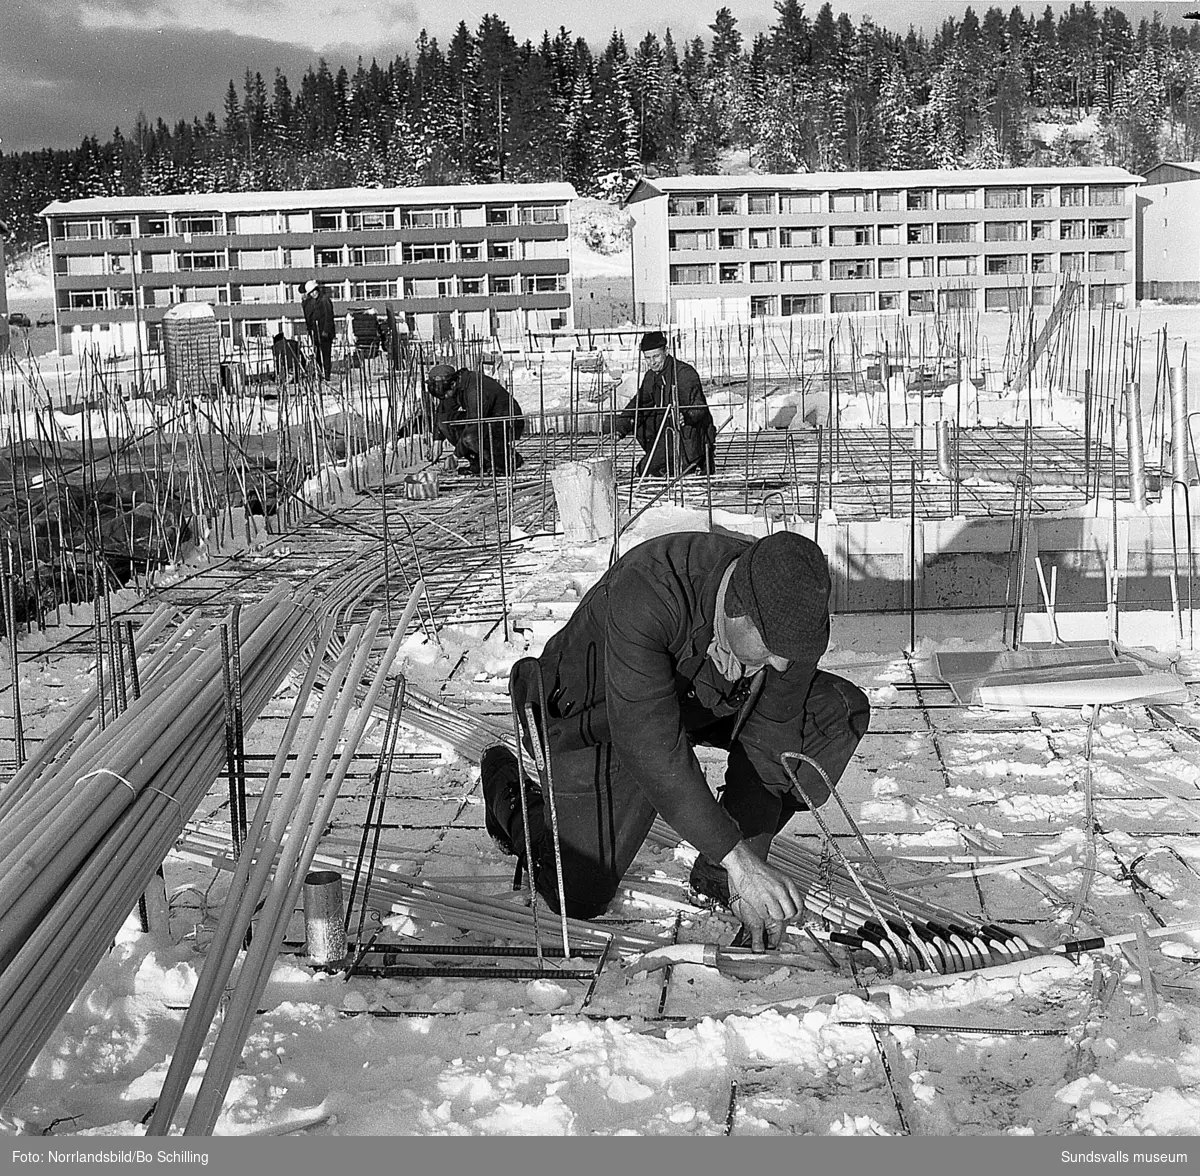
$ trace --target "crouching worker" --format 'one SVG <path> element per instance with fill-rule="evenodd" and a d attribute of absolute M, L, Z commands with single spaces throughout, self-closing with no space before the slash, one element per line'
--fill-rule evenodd
<path fill-rule="evenodd" d="M 546 714 L 537 716 L 550 749 L 567 914 L 584 919 L 602 915 L 658 815 L 701 852 L 689 878 L 693 889 L 731 907 L 755 947 L 773 946 L 804 901 L 798 885 L 765 862 L 772 839 L 798 810 L 826 802 L 829 791 L 810 764 L 795 769 L 807 802 L 796 799 L 779 758 L 783 752 L 803 751 L 837 782 L 869 723 L 869 703 L 858 687 L 816 666 L 828 643 L 830 578 L 825 558 L 817 544 L 794 533 L 780 532 L 756 541 L 709 533 L 676 533 L 648 540 L 619 559 L 588 592 L 565 627 L 550 639 L 539 659 L 545 688 Z M 481 764 L 487 830 L 505 852 L 524 857 L 526 849 L 516 759 L 506 747 L 487 749 Z M 552 910 L 559 911 L 553 842 L 539 795 L 529 795 L 529 828 L 538 890 Z M 699 743 L 728 751 L 724 785 L 714 799 L 693 749 Z"/>
<path fill-rule="evenodd" d="M 455 457 L 466 459 L 469 472 L 476 475 L 494 473 L 503 476 L 513 472 L 523 464 L 522 456 L 516 452 L 515 443 L 524 434 L 525 422 L 520 406 L 505 388 L 493 378 L 469 369 L 455 369 L 445 364 L 432 367 L 427 376 L 427 390 L 434 401 L 433 428 L 435 437 L 446 440 L 453 446 Z"/>
<path fill-rule="evenodd" d="M 662 332 L 654 331 L 643 334 L 640 347 L 646 370 L 637 393 L 614 419 L 613 430 L 621 438 L 633 432 L 644 454 L 637 467 L 638 474 L 672 477 L 692 473 L 713 473 L 715 466 L 715 428 L 696 369 L 668 354 L 666 337 Z"/>

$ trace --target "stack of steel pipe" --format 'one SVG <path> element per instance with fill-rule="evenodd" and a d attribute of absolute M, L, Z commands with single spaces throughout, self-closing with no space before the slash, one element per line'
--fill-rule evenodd
<path fill-rule="evenodd" d="M 78 709 L 67 719 L 68 732 L 50 737 L 51 756 L 37 755 L 4 794 L 0 813 L 0 1105 L 17 1089 L 27 1069 L 105 951 L 215 779 L 225 759 L 224 718 L 226 704 L 219 633 L 211 624 L 180 628 L 140 669 L 140 697 L 102 728 Z M 309 601 L 289 597 L 281 590 L 240 612 L 242 710 L 247 724 L 257 717 L 314 636 L 317 618 Z"/>
<path fill-rule="evenodd" d="M 805 909 L 820 918 L 826 927 L 856 941 L 852 944 L 875 958 L 886 969 L 928 970 L 930 962 L 941 973 L 961 972 L 1025 959 L 1042 949 L 1013 932 L 908 894 L 900 895 L 880 882 L 858 877 L 876 907 L 873 911 L 843 868 L 796 842 L 777 837 L 768 856 L 769 863 L 801 884 L 805 892 Z M 652 828 L 651 839 L 662 845 L 678 845 L 681 839 L 659 819 Z M 881 925 L 876 910 L 885 918 Z"/>

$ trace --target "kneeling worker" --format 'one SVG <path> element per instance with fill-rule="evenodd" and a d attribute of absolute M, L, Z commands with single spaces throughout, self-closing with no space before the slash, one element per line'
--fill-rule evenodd
<path fill-rule="evenodd" d="M 772 839 L 795 812 L 829 799 L 820 774 L 802 761 L 797 772 L 807 804 L 792 793 L 780 754 L 797 750 L 816 760 L 836 783 L 869 723 L 869 700 L 855 685 L 816 666 L 828 643 L 830 578 L 824 554 L 815 543 L 792 532 L 779 532 L 757 541 L 710 533 L 675 533 L 645 541 L 618 560 L 587 593 L 565 627 L 550 639 L 539 658 L 546 692 L 546 714 L 538 716 L 550 749 L 567 914 L 588 919 L 603 914 L 657 815 L 700 851 L 690 879 L 693 888 L 732 907 L 756 947 L 773 946 L 804 900 L 799 886 L 765 862 Z M 504 851 L 524 857 L 526 850 L 516 759 L 506 747 L 491 747 L 480 762 L 488 831 Z M 559 910 L 553 842 L 538 794 L 531 792 L 529 825 L 538 891 L 554 911 Z M 728 750 L 724 787 L 714 799 L 693 749 L 699 743 Z"/>
<path fill-rule="evenodd" d="M 465 368 L 456 370 L 447 364 L 433 366 L 427 377 L 427 389 L 435 402 L 433 420 L 434 435 L 453 444 L 455 456 L 467 459 L 470 474 L 497 474 L 503 476 L 515 471 L 524 463 L 514 444 L 523 435 L 525 423 L 520 405 L 499 382 L 489 376 Z"/>

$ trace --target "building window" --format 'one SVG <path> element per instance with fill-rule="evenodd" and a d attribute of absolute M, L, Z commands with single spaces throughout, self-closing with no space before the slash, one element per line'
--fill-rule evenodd
<path fill-rule="evenodd" d="M 235 219 L 236 231 L 240 235 L 263 234 L 273 233 L 277 231 L 279 218 L 269 213 L 259 213 L 255 214 L 238 214 Z"/>
<path fill-rule="evenodd" d="M 1060 204 L 1065 207 L 1083 207 L 1085 203 L 1085 190 L 1082 185 L 1074 186 L 1063 185 L 1060 190 Z"/>
<path fill-rule="evenodd" d="M 831 298 L 831 313 L 853 313 L 870 311 L 874 309 L 874 296 L 870 293 L 832 293 Z"/>
<path fill-rule="evenodd" d="M 90 239 L 99 239 L 103 237 L 103 223 L 99 220 L 78 220 L 62 222 L 62 237 L 67 240 Z"/>
<path fill-rule="evenodd" d="M 712 236 L 710 232 L 702 230 L 688 230 L 686 231 L 672 231 L 669 235 L 669 248 L 674 251 L 684 251 L 707 250 L 712 249 Z"/>
<path fill-rule="evenodd" d="M 78 290 L 69 292 L 69 309 L 77 310 L 106 309 L 106 292 L 102 290 Z"/>
<path fill-rule="evenodd" d="M 926 223 L 906 225 L 906 238 L 907 244 L 928 244 L 933 242 L 933 225 Z"/>
<path fill-rule="evenodd" d="M 111 236 L 115 238 L 130 238 L 133 234 L 133 223 L 131 219 L 115 219 L 110 222 L 111 232 Z"/>
<path fill-rule="evenodd" d="M 450 243 L 403 243 L 402 248 L 401 259 L 403 263 L 419 263 L 448 262 L 450 258 Z M 510 256 L 511 242 L 505 242 L 499 243 L 493 242 L 492 246 L 501 245 L 506 249 L 502 260 L 508 260 Z"/>
<path fill-rule="evenodd" d="M 934 308 L 933 291 L 927 290 L 909 290 L 908 295 L 908 310 L 910 314 L 923 313 L 932 313 Z"/>
<path fill-rule="evenodd" d="M 487 206 L 485 216 L 485 224 L 495 226 L 506 226 L 513 224 L 513 208 L 503 206 Z"/>
<path fill-rule="evenodd" d="M 900 225 L 880 225 L 878 228 L 878 242 L 880 246 L 894 246 L 900 244 Z"/>
<path fill-rule="evenodd" d="M 199 235 L 213 235 L 223 232 L 221 217 L 213 215 L 182 215 L 176 218 L 177 233 Z"/>
<path fill-rule="evenodd" d="M 484 279 L 480 278 L 459 278 L 459 290 L 461 295 L 465 297 L 472 296 L 481 296 L 485 293 L 484 288 Z"/>
<path fill-rule="evenodd" d="M 801 295 L 783 294 L 781 298 L 781 309 L 782 315 L 787 316 L 810 314 L 821 314 L 823 310 L 823 300 L 821 295 L 815 294 L 805 294 Z"/>
<path fill-rule="evenodd" d="M 1053 189 L 1045 186 L 1035 186 L 1031 188 L 1030 197 L 1030 206 L 1036 208 L 1043 208 L 1050 207 L 1053 202 Z"/>
<path fill-rule="evenodd" d="M 464 262 L 478 262 L 481 258 L 481 246 L 477 243 L 459 243 L 457 247 L 458 249 L 458 260 Z"/>
<path fill-rule="evenodd" d="M 360 266 L 387 265 L 391 263 L 389 247 L 351 247 L 349 251 L 351 265 Z"/>
<path fill-rule="evenodd" d="M 868 212 L 872 210 L 871 193 L 863 191 L 843 191 L 830 193 L 830 211 L 834 213 Z"/>
<path fill-rule="evenodd" d="M 436 228 L 451 227 L 452 223 L 451 211 L 446 208 L 433 208 L 427 209 L 414 208 L 410 209 L 402 209 L 400 215 L 400 228 Z"/>
<path fill-rule="evenodd" d="M 999 209 L 1022 208 L 1027 205 L 1027 195 L 1025 187 L 990 187 L 984 189 L 984 207 L 990 209 Z"/>
<path fill-rule="evenodd" d="M 910 211 L 923 211 L 933 209 L 933 194 L 931 189 L 909 189 L 907 193 L 906 208 Z"/>
<path fill-rule="evenodd" d="M 515 256 L 514 244 L 509 241 L 493 241 L 488 241 L 488 260 L 492 261 L 505 260 L 513 260 Z"/>
<path fill-rule="evenodd" d="M 773 194 L 748 194 L 747 199 L 747 206 L 749 215 L 769 215 L 775 213 L 775 198 Z"/>
<path fill-rule="evenodd" d="M 717 211 L 718 215 L 737 215 L 741 214 L 742 208 L 742 197 L 739 195 L 721 195 L 717 197 Z"/>
<path fill-rule="evenodd" d="M 279 291 L 277 285 L 249 285 L 233 286 L 231 293 L 231 300 L 236 304 L 249 304 L 279 301 Z"/>
<path fill-rule="evenodd" d="M 1115 239 L 1124 237 L 1125 222 L 1121 220 L 1090 220 L 1089 225 L 1089 238 L 1094 239 Z"/>
<path fill-rule="evenodd" d="M 1053 222 L 1047 221 L 1032 221 L 1030 224 L 1030 240 L 1049 240 L 1052 236 L 1052 226 Z"/>
<path fill-rule="evenodd" d="M 976 293 L 974 289 L 953 288 L 939 291 L 938 298 L 940 309 L 944 311 L 965 310 L 969 311 L 975 309 L 976 301 Z"/>
<path fill-rule="evenodd" d="M 490 291 L 492 295 L 510 295 L 514 293 L 514 278 L 508 275 L 502 276 L 494 275 L 490 277 Z"/>
<path fill-rule="evenodd" d="M 933 277 L 933 259 L 929 257 L 908 258 L 908 277 Z"/>
<path fill-rule="evenodd" d="M 818 246 L 820 230 L 815 227 L 788 227 L 780 229 L 780 248 L 800 248 Z"/>
<path fill-rule="evenodd" d="M 870 280 L 873 276 L 873 263 L 871 259 L 851 259 L 847 260 L 834 260 L 830 262 L 830 279 L 835 281 L 842 280 Z"/>
<path fill-rule="evenodd" d="M 1060 239 L 1065 240 L 1083 240 L 1085 237 L 1085 222 L 1078 220 L 1064 220 L 1060 222 Z"/>
<path fill-rule="evenodd" d="M 771 282 L 775 280 L 775 262 L 754 262 L 750 264 L 750 279 L 751 283 Z"/>
<path fill-rule="evenodd" d="M 534 205 L 519 207 L 519 220 L 521 224 L 558 224 L 563 223 L 563 207 L 559 205 L 539 206 Z"/>
<path fill-rule="evenodd" d="M 676 217 L 691 216 L 710 216 L 710 200 L 706 197 L 690 197 L 673 195 L 668 198 L 668 215 Z"/>
<path fill-rule="evenodd" d="M 899 292 L 895 291 L 888 291 L 878 293 L 878 307 L 880 311 L 899 311 L 901 307 L 901 297 Z"/>
<path fill-rule="evenodd" d="M 774 247 L 774 229 L 751 229 L 749 232 L 749 249 L 765 249 Z"/>
<path fill-rule="evenodd" d="M 1089 290 L 1089 304 L 1092 308 L 1107 305 L 1119 305 L 1124 303 L 1124 287 L 1120 285 L 1090 285 Z"/>
<path fill-rule="evenodd" d="M 228 293 L 225 287 L 184 286 L 181 290 L 182 300 L 186 302 L 218 304 L 226 304 L 228 300 Z"/>
<path fill-rule="evenodd" d="M 899 211 L 900 207 L 900 194 L 898 190 L 884 190 L 877 193 L 877 207 L 880 212 L 895 211 Z"/>
<path fill-rule="evenodd" d="M 315 266 L 320 267 L 335 267 L 343 265 L 343 255 L 340 247 L 329 247 L 327 248 L 317 248 L 315 252 Z"/>
<path fill-rule="evenodd" d="M 1027 227 L 1025 221 L 1000 221 L 986 223 L 984 227 L 984 241 L 989 242 L 1012 242 L 1025 241 L 1027 234 Z"/>
<path fill-rule="evenodd" d="M 766 295 L 764 296 L 753 296 L 750 300 L 750 318 L 756 318 L 771 317 L 775 312 L 775 296 Z"/>
<path fill-rule="evenodd" d="M 781 280 L 786 282 L 819 280 L 821 275 L 821 263 L 813 261 L 798 262 L 794 261 L 783 261 L 781 265 Z"/>
<path fill-rule="evenodd" d="M 1051 254 L 1036 253 L 1030 255 L 1030 272 L 1037 274 L 1051 272 Z"/>
<path fill-rule="evenodd" d="M 780 195 L 780 212 L 784 214 L 795 214 L 816 213 L 820 212 L 820 195 L 816 193 L 789 193 Z"/>
<path fill-rule="evenodd" d="M 390 210 L 359 210 L 347 212 L 347 229 L 353 231 L 394 229 L 394 212 Z"/>
<path fill-rule="evenodd" d="M 1008 275 L 1025 273 L 1025 256 L 1020 254 L 1012 255 L 989 255 L 985 257 L 985 275 Z"/>
<path fill-rule="evenodd" d="M 225 258 L 222 252 L 210 251 L 212 252 L 199 252 L 179 253 L 178 258 L 178 270 L 183 271 L 198 271 L 215 270 L 225 268 Z"/>
<path fill-rule="evenodd" d="M 277 254 L 275 250 L 240 250 L 236 255 L 236 268 L 243 270 L 264 269 L 274 269 L 277 265 Z"/>
<path fill-rule="evenodd" d="M 528 294 L 547 293 L 562 293 L 565 289 L 565 275 L 544 275 L 528 276 L 524 278 L 524 292 Z M 698 267 L 708 269 L 712 267 Z"/>
<path fill-rule="evenodd" d="M 742 264 L 738 262 L 720 263 L 719 268 L 719 282 L 725 284 L 742 282 Z"/>
<path fill-rule="evenodd" d="M 712 265 L 696 265 L 670 265 L 670 284 L 675 285 L 703 285 L 712 283 Z"/>
<path fill-rule="evenodd" d="M 892 279 L 901 277 L 901 260 L 898 258 L 880 258 L 878 264 L 878 273 L 880 279 Z"/>
<path fill-rule="evenodd" d="M 870 226 L 836 226 L 831 229 L 831 246 L 870 246 L 872 242 L 872 231 Z"/>
<path fill-rule="evenodd" d="M 976 204 L 976 189 L 946 189 L 938 192 L 938 207 L 942 209 L 961 209 L 974 208 Z"/>
<path fill-rule="evenodd" d="M 1059 264 L 1060 272 L 1065 273 L 1069 273 L 1082 272 L 1084 268 L 1084 261 L 1085 255 L 1082 253 L 1067 253 L 1065 252 L 1059 255 Z"/>
<path fill-rule="evenodd" d="M 141 229 L 141 236 L 159 237 L 168 235 L 168 222 L 166 217 L 147 217 L 142 220 Z"/>
<path fill-rule="evenodd" d="M 718 245 L 719 249 L 737 249 L 742 248 L 743 239 L 742 230 L 722 229 L 718 231 Z"/>
<path fill-rule="evenodd" d="M 976 238 L 976 225 L 972 223 L 964 223 L 960 224 L 938 224 L 937 229 L 937 240 L 939 244 L 954 244 L 975 242 Z"/>
<path fill-rule="evenodd" d="M 985 311 L 1004 311 L 1015 312 L 1021 310 L 1025 303 L 1025 293 L 1022 287 L 990 287 L 985 290 Z"/>
<path fill-rule="evenodd" d="M 973 255 L 958 257 L 943 257 L 938 259 L 938 276 L 943 277 L 950 277 L 974 275 L 977 271 L 976 266 L 977 258 Z"/>
<path fill-rule="evenodd" d="M 1125 201 L 1125 190 L 1123 186 L 1115 185 L 1091 185 L 1090 190 L 1090 205 L 1100 207 L 1113 207 L 1123 205 Z"/>
<path fill-rule="evenodd" d="M 370 282 L 352 282 L 350 288 L 350 299 L 356 301 L 371 301 L 384 300 L 398 296 L 397 283 L 386 281 L 374 281 Z"/>
<path fill-rule="evenodd" d="M 313 213 L 313 232 L 329 232 L 340 231 L 342 227 L 341 214 L 335 211 L 322 211 L 318 210 Z"/>
<path fill-rule="evenodd" d="M 1089 258 L 1089 271 L 1094 272 L 1110 272 L 1124 270 L 1125 266 L 1125 254 L 1120 252 L 1112 253 L 1092 252 Z"/>
<path fill-rule="evenodd" d="M 1042 285 L 1032 287 L 1031 292 L 1031 304 L 1034 306 L 1047 306 L 1051 305 L 1053 301 L 1054 287 Z"/>

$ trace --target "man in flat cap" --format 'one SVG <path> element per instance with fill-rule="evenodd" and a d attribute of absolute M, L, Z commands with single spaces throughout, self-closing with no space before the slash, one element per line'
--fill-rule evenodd
<path fill-rule="evenodd" d="M 614 432 L 621 438 L 633 432 L 644 453 L 637 472 L 669 477 L 696 472 L 712 473 L 714 466 L 715 430 L 696 369 L 668 354 L 666 336 L 660 331 L 649 331 L 642 336 L 640 347 L 646 370 L 637 393 L 614 421 Z"/>
<path fill-rule="evenodd" d="M 306 325 L 316 356 L 319 375 L 325 380 L 330 380 L 332 372 L 332 347 L 336 332 L 335 313 L 332 299 L 327 289 L 312 279 L 304 284 L 302 305 Z"/>
<path fill-rule="evenodd" d="M 435 437 L 447 440 L 454 448 L 455 457 L 467 460 L 469 472 L 474 475 L 495 473 L 501 477 L 514 472 L 524 463 L 514 444 L 523 435 L 525 423 L 521 407 L 504 386 L 491 377 L 467 368 L 457 370 L 447 364 L 438 364 L 429 370 L 426 380 L 427 390 L 433 402 L 433 429 Z"/>
<path fill-rule="evenodd" d="M 797 810 L 825 803 L 829 794 L 818 772 L 802 762 L 797 772 L 805 800 L 792 793 L 780 753 L 799 750 L 819 762 L 832 781 L 838 781 L 869 722 L 869 703 L 861 689 L 816 666 L 828 643 L 830 578 L 824 554 L 815 543 L 793 532 L 778 532 L 755 542 L 726 534 L 676 533 L 647 540 L 619 559 L 587 593 L 564 628 L 548 641 L 539 659 L 546 691 L 546 713 L 536 715 L 550 748 L 567 914 L 588 919 L 603 913 L 658 814 L 700 852 L 690 878 L 693 889 L 731 906 L 755 947 L 772 946 L 804 901 L 797 884 L 765 862 L 771 840 Z M 487 830 L 503 850 L 525 859 L 526 841 L 515 756 L 505 747 L 487 749 L 481 763 Z M 553 911 L 559 909 L 553 843 L 537 792 L 527 796 L 535 884 Z M 729 751 L 723 787 L 714 799 L 693 749 L 701 743 Z"/>

